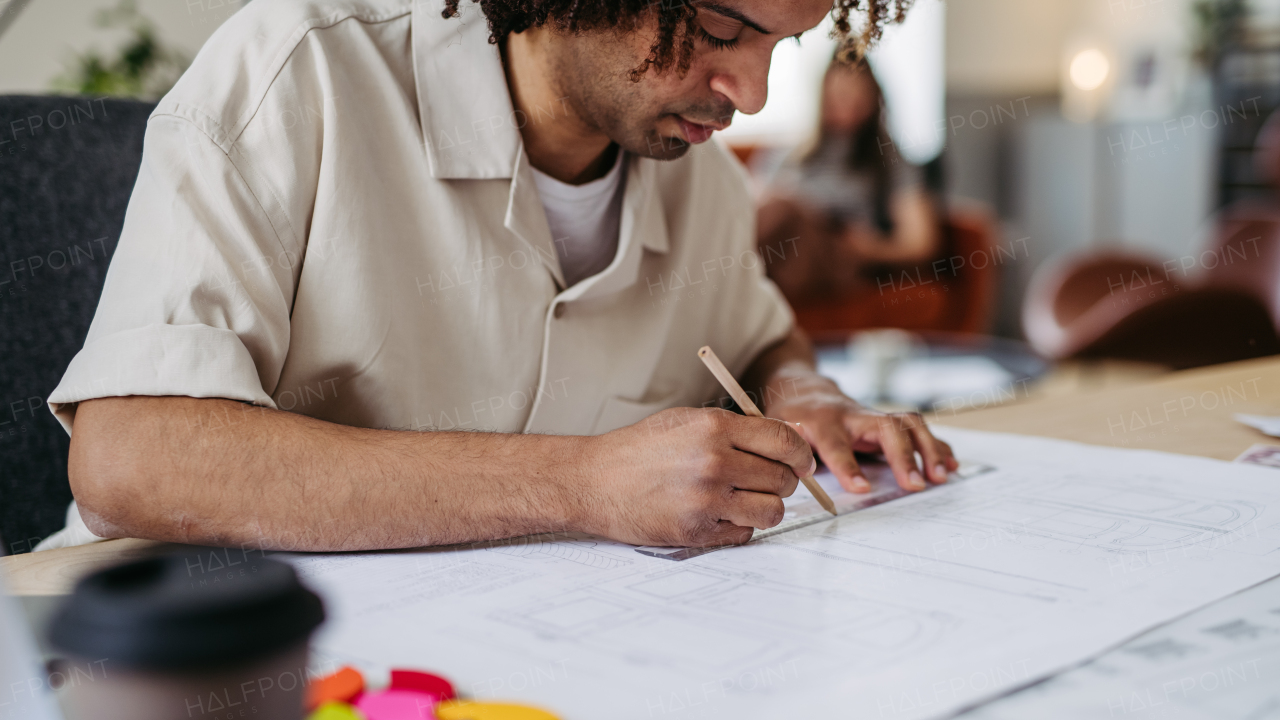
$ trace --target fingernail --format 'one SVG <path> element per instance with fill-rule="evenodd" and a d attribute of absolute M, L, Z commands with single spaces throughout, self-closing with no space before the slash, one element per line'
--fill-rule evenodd
<path fill-rule="evenodd" d="M 852 485 L 855 492 L 865 492 L 870 491 L 871 487 L 870 483 L 862 476 L 855 476 L 852 480 Z"/>
<path fill-rule="evenodd" d="M 946 468 L 941 464 L 935 465 L 935 481 L 939 483 L 945 483 L 947 480 L 947 473 Z"/>
<path fill-rule="evenodd" d="M 919 472 L 914 470 L 909 473 L 909 485 L 912 489 L 919 490 L 923 490 L 926 486 Z"/>
<path fill-rule="evenodd" d="M 811 458 L 811 465 L 807 475 L 811 476 L 816 472 L 817 466 L 816 458 Z"/>

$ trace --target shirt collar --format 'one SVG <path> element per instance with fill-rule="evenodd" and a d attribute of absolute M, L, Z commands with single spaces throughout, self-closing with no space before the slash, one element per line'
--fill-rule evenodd
<path fill-rule="evenodd" d="M 510 216 L 518 209 L 516 171 L 524 149 L 520 133 L 521 117 L 513 108 L 498 46 L 488 42 L 489 29 L 478 3 L 464 2 L 459 4 L 460 17 L 444 19 L 436 4 L 418 1 L 413 4 L 411 33 L 415 80 L 421 129 L 431 174 L 435 179 L 513 179 L 512 205 L 508 210 L 508 225 L 521 220 Z M 660 201 L 653 184 L 657 160 L 631 156 L 621 232 L 623 238 L 636 231 L 640 246 L 658 253 L 668 252 L 668 239 Z"/>
<path fill-rule="evenodd" d="M 633 156 L 628 163 L 628 172 L 620 216 L 619 245 L 612 263 L 601 272 L 576 284 L 561 295 L 564 300 L 591 299 L 618 292 L 637 283 L 641 272 L 643 250 L 661 253 L 668 252 L 668 237 L 665 217 L 653 176 L 655 160 L 641 164 Z"/>
<path fill-rule="evenodd" d="M 438 4 L 418 1 L 413 3 L 411 36 L 419 116 L 431 174 L 438 179 L 479 179 L 512 178 L 520 144 L 518 113 L 514 112 L 498 47 L 488 42 L 489 28 L 477 2 L 459 3 L 460 17 L 443 18 Z"/>

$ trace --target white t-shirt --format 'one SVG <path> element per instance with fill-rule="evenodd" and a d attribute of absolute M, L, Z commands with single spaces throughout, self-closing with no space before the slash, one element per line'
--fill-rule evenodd
<path fill-rule="evenodd" d="M 619 147 L 614 165 L 604 177 L 581 185 L 569 185 L 531 167 L 544 209 L 566 284 L 571 286 L 606 269 L 615 257 L 618 245 L 621 208 L 623 196 L 625 153 Z"/>

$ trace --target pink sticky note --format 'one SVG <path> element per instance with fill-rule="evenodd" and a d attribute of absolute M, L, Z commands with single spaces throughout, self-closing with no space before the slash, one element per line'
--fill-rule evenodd
<path fill-rule="evenodd" d="M 437 720 L 434 709 L 439 700 L 438 695 L 414 690 L 393 688 L 378 692 L 366 693 L 357 700 L 356 707 L 370 720 Z"/>

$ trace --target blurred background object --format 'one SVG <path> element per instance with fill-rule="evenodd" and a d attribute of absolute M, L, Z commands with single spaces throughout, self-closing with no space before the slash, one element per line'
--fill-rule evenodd
<path fill-rule="evenodd" d="M 818 125 L 811 140 L 793 155 L 768 183 L 758 217 L 758 241 L 770 275 L 793 303 L 844 298 L 858 289 L 868 266 L 919 262 L 932 257 L 940 247 L 934 195 L 924 186 L 921 170 L 901 156 L 887 129 L 883 111 L 884 93 L 867 62 L 850 65 L 833 62 L 824 74 Z"/>
<path fill-rule="evenodd" d="M 796 309 L 798 320 L 844 362 L 858 362 L 844 346 L 851 334 L 888 328 L 916 331 L 921 338 L 990 333 L 1051 361 L 1139 363 L 1141 367 L 1187 368 L 1280 352 L 1280 256 L 1274 236 L 1280 163 L 1280 118 L 1263 128 L 1280 102 L 1280 2 L 1274 0 L 965 0 L 917 0 L 908 23 L 867 59 L 873 83 L 831 82 L 829 43 L 822 28 L 778 49 L 773 72 L 788 80 L 783 103 L 770 102 L 760 116 L 737 120 L 724 137 L 751 171 L 760 204 L 760 255 Z M 842 104 L 863 107 L 882 103 L 866 122 L 880 127 L 873 153 L 849 152 L 843 176 L 832 161 L 846 149 L 832 140 L 831 109 Z M 913 152 L 935 136 L 904 130 L 903 116 L 941 131 L 935 152 Z M 912 212 L 895 211 L 895 200 L 918 187 L 929 201 Z M 888 405 L 926 407 L 932 401 L 898 392 Z M 923 340 L 912 345 L 920 359 L 936 356 L 937 344 Z M 941 117 L 918 99 L 925 89 L 942 105 Z M 931 214 L 933 233 L 912 233 Z M 936 19 L 940 32 L 920 31 Z M 845 367 L 846 379 L 864 371 Z"/>
<path fill-rule="evenodd" d="M 53 691 L 44 680 L 48 677 L 40 660 L 36 641 L 30 629 L 28 622 L 19 605 L 20 600 L 7 594 L 3 574 L 0 574 L 0 649 L 0 687 L 5 688 L 7 697 L 4 704 L 6 715 L 24 720 L 60 720 L 61 716 L 56 705 Z"/>
<path fill-rule="evenodd" d="M 6 31 L 16 18 L 17 16 L 30 0 L 0 0 L 0 36 L 3 36 Z"/>
<path fill-rule="evenodd" d="M 1032 383 L 1043 384 L 1049 364 L 1018 341 L 976 334 L 933 332 L 910 332 L 894 328 L 854 332 L 846 344 L 823 343 L 818 350 L 818 370 L 836 382 L 844 393 L 866 406 L 885 411 L 925 411 L 945 416 L 969 409 L 979 409 L 1027 398 L 1032 391 Z"/>
<path fill-rule="evenodd" d="M 130 97 L 155 100 L 167 93 L 191 61 L 181 51 L 170 48 L 158 39 L 153 23 L 139 12 L 133 0 L 121 0 L 117 6 L 96 12 L 95 24 L 101 28 L 124 28 L 129 34 L 123 45 L 112 55 L 103 55 L 93 48 L 74 57 L 71 68 L 52 82 L 55 89 L 81 95 Z"/>
<path fill-rule="evenodd" d="M 74 74 L 82 59 L 97 55 L 107 67 L 123 57 L 121 50 L 137 43 L 138 35 L 134 23 L 120 22 L 107 26 L 101 24 L 103 14 L 119 11 L 121 0 L 0 0 L 0 94 L 39 94 L 71 91 L 57 83 L 58 78 Z M 154 44 L 165 54 L 186 59 L 193 58 L 210 35 L 248 0 L 131 0 L 137 16 L 147 21 Z"/>

